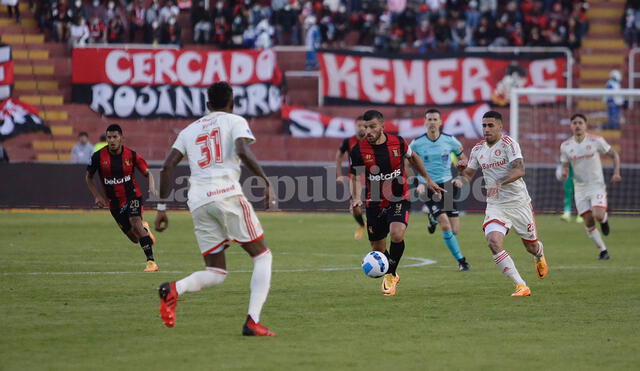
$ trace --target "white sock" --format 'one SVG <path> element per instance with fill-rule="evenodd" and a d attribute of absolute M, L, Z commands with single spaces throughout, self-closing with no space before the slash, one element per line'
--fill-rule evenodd
<path fill-rule="evenodd" d="M 586 230 L 589 237 L 594 243 L 599 250 L 599 251 L 603 251 L 607 249 L 598 229 L 597 229 L 595 225 L 591 228 L 587 227 Z"/>
<path fill-rule="evenodd" d="M 189 276 L 182 279 L 176 282 L 176 288 L 179 296 L 186 292 L 197 292 L 204 288 L 212 287 L 221 284 L 226 279 L 227 271 L 222 269 L 217 268 L 207 267 L 207 269 L 203 271 L 198 271 L 193 273 Z"/>
<path fill-rule="evenodd" d="M 267 251 L 255 257 L 254 258 L 254 267 L 250 285 L 251 290 L 248 313 L 256 323 L 259 323 L 261 310 L 266 299 L 270 288 L 272 257 L 270 250 L 265 250 Z"/>
<path fill-rule="evenodd" d="M 544 256 L 544 247 L 541 241 L 538 241 L 538 251 L 533 255 L 538 259 L 539 259 Z"/>
<path fill-rule="evenodd" d="M 503 274 L 508 277 L 512 279 L 515 284 L 521 284 L 526 285 L 525 281 L 522 278 L 517 270 L 513 261 L 509 254 L 504 249 L 503 251 L 493 256 L 494 261 Z"/>
<path fill-rule="evenodd" d="M 608 214 L 609 213 L 605 212 L 604 217 L 601 223 L 602 224 L 606 223 L 608 220 Z"/>

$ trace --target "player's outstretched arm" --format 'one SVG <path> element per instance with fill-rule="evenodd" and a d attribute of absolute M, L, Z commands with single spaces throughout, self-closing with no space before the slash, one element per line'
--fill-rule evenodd
<path fill-rule="evenodd" d="M 155 183 L 155 180 L 152 174 L 148 169 L 144 175 L 148 178 L 149 194 L 152 195 L 157 195 L 157 191 Z"/>
<path fill-rule="evenodd" d="M 499 180 L 494 184 L 487 188 L 487 197 L 493 197 L 497 195 L 503 185 L 508 184 L 517 180 L 525 176 L 524 162 L 522 158 L 517 158 L 509 163 L 509 174 L 505 177 Z"/>
<path fill-rule="evenodd" d="M 163 165 L 160 175 L 160 200 L 168 198 L 171 191 L 171 185 L 173 178 L 173 170 L 182 159 L 184 155 L 179 151 L 173 148 L 172 148 Z M 169 222 L 166 212 L 166 204 L 162 203 L 159 203 L 157 209 L 157 215 L 154 223 L 156 231 L 161 232 L 168 228 Z M 151 178 L 150 179 L 150 187 L 151 185 Z"/>
<path fill-rule="evenodd" d="M 254 174 L 263 179 L 265 186 L 265 208 L 269 209 L 276 206 L 276 196 L 271 187 L 268 179 L 264 171 L 258 162 L 256 156 L 249 147 L 250 141 L 248 138 L 237 138 L 235 142 L 236 153 L 239 157 L 244 165 Z"/>
<path fill-rule="evenodd" d="M 412 152 L 410 157 L 407 158 L 409 163 L 414 170 L 426 180 L 427 184 L 427 188 L 428 188 L 434 193 L 438 193 L 445 192 L 447 191 L 440 187 L 434 182 L 432 180 L 428 174 L 421 159 L 416 153 L 417 152 Z"/>
<path fill-rule="evenodd" d="M 459 188 L 461 188 L 464 182 L 465 183 L 470 183 L 473 178 L 474 177 L 477 170 L 469 167 L 466 167 L 460 174 L 459 176 L 455 178 L 452 182 L 453 185 Z"/>
<path fill-rule="evenodd" d="M 606 153 L 609 157 L 613 158 L 614 164 L 614 171 L 611 180 L 612 183 L 621 182 L 622 178 L 620 174 L 620 158 L 618 153 L 612 148 Z"/>
<path fill-rule="evenodd" d="M 344 182 L 342 174 L 342 163 L 346 154 L 346 152 L 342 152 L 339 148 L 336 152 L 335 160 L 336 168 L 336 181 L 341 184 L 344 184 Z"/>
<path fill-rule="evenodd" d="M 462 172 L 466 169 L 468 164 L 468 159 L 464 152 L 458 156 L 458 161 L 456 166 L 457 168 L 460 173 Z"/>
<path fill-rule="evenodd" d="M 94 182 L 93 181 L 93 174 L 91 174 L 88 170 L 85 175 L 85 182 L 88 188 L 94 197 L 95 202 L 96 206 L 100 207 L 100 208 L 104 207 L 108 204 L 107 203 L 105 199 L 99 192 L 96 187 Z"/>
<path fill-rule="evenodd" d="M 569 166 L 570 166 L 569 162 L 566 162 L 562 163 L 562 179 L 566 180 L 569 176 Z"/>
<path fill-rule="evenodd" d="M 355 173 L 357 174 L 353 174 L 350 178 L 349 188 L 351 197 L 350 206 L 351 209 L 358 208 L 362 207 L 362 177 L 365 175 L 361 173 L 359 174 Z"/>

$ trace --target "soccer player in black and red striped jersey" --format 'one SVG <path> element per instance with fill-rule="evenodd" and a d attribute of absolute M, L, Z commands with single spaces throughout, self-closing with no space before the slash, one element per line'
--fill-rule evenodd
<path fill-rule="evenodd" d="M 342 163 L 346 154 L 350 158 L 352 148 L 361 140 L 365 138 L 365 132 L 363 116 L 358 116 L 355 121 L 357 131 L 355 135 L 345 139 L 340 147 L 337 151 L 336 156 L 336 181 L 341 184 L 344 184 L 342 173 Z M 349 209 L 359 226 L 354 235 L 355 240 L 361 240 L 365 230 L 365 223 L 363 219 L 363 214 L 361 206 Z"/>
<path fill-rule="evenodd" d="M 446 191 L 431 180 L 419 156 L 414 153 L 402 137 L 384 132 L 384 117 L 379 111 L 369 110 L 363 115 L 365 130 L 365 138 L 356 144 L 351 151 L 351 177 L 350 188 L 352 199 L 351 204 L 353 208 L 362 206 L 361 191 L 361 176 L 365 175 L 366 181 L 365 211 L 367 219 L 368 236 L 373 250 L 383 252 L 389 260 L 389 269 L 382 282 L 382 293 L 386 296 L 395 295 L 397 284 L 400 278 L 396 271 L 405 248 L 404 236 L 408 223 L 410 204 L 409 199 L 409 186 L 406 176 L 404 160 L 407 159 L 412 168 L 426 180 L 428 189 L 435 194 L 440 195 Z M 386 249 L 386 236 L 391 235 L 390 250 Z"/>
<path fill-rule="evenodd" d="M 139 243 L 145 253 L 147 260 L 145 272 L 151 272 L 158 271 L 158 267 L 155 262 L 152 249 L 155 239 L 150 230 L 148 223 L 143 221 L 142 217 L 143 209 L 143 197 L 135 177 L 136 168 L 148 179 L 150 193 L 154 193 L 155 187 L 152 175 L 149 171 L 147 163 L 139 154 L 122 144 L 123 137 L 121 126 L 112 123 L 106 130 L 107 145 L 93 154 L 85 176 L 87 186 L 95 198 L 95 202 L 98 207 L 108 206 L 113 217 L 123 232 L 134 243 Z M 107 199 L 99 192 L 93 181 L 93 177 L 97 170 Z"/>

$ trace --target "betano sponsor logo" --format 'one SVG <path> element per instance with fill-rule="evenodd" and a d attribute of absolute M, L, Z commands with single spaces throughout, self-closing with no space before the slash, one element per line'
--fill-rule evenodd
<path fill-rule="evenodd" d="M 104 184 L 107 185 L 113 185 L 122 184 L 131 180 L 131 175 L 128 175 L 122 178 L 111 178 L 109 179 L 105 178 L 104 180 Z"/>
<path fill-rule="evenodd" d="M 401 169 L 397 169 L 392 172 L 393 173 L 385 174 L 383 173 L 375 175 L 371 174 L 368 175 L 368 179 L 371 181 L 377 181 L 390 180 L 395 178 L 401 175 Z"/>

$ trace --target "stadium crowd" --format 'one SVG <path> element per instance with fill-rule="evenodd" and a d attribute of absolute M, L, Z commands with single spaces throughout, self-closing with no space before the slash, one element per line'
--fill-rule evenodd
<path fill-rule="evenodd" d="M 577 49 L 589 27 L 586 12 L 588 5 L 585 0 L 381 0 L 211 0 L 181 1 L 177 4 L 172 0 L 35 0 L 36 19 L 41 30 L 48 33 L 53 41 L 68 42 L 71 46 L 93 43 L 117 43 L 134 42 L 172 44 L 194 43 L 213 44 L 221 48 L 265 48 L 274 45 L 306 45 L 308 50 L 321 46 L 340 47 L 350 44 L 369 46 L 380 52 L 427 51 L 457 51 L 469 46 L 565 46 Z M 185 40 L 179 20 L 180 12 L 190 12 L 193 39 Z M 635 33 L 629 38 L 637 39 L 637 27 Z M 633 6 L 640 1 L 628 0 Z"/>

